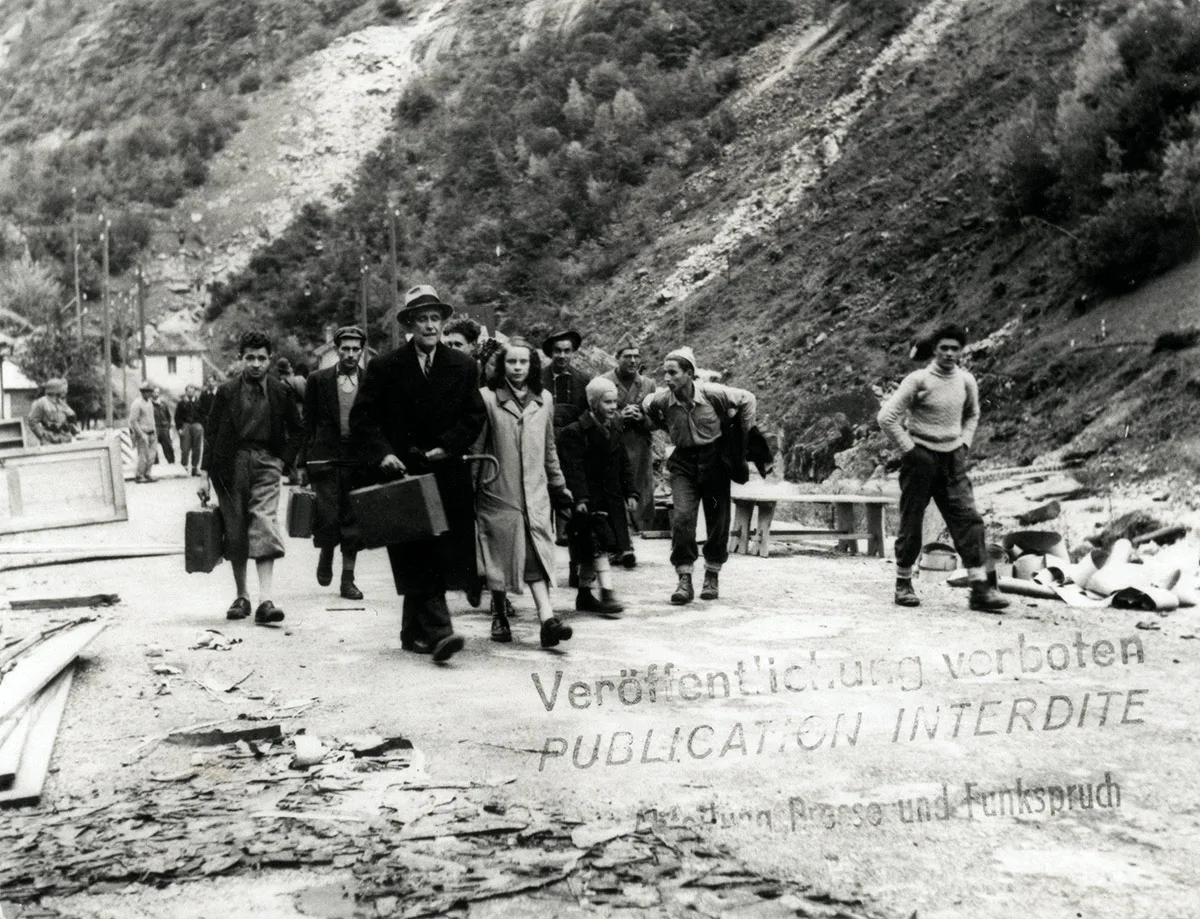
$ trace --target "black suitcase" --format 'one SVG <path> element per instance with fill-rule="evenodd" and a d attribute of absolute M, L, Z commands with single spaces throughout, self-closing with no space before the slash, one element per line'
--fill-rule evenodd
<path fill-rule="evenodd" d="M 448 532 L 448 525 L 435 478 L 432 474 L 407 477 L 386 483 L 353 490 L 349 496 L 364 546 L 368 548 L 378 548 L 386 545 L 426 540 Z"/>
<path fill-rule="evenodd" d="M 201 497 L 202 507 L 188 511 L 185 520 L 185 566 L 188 573 L 209 573 L 223 560 L 223 526 L 221 516 L 217 508 L 208 506 L 208 499 Z"/>
<path fill-rule="evenodd" d="M 313 536 L 315 519 L 316 499 L 315 493 L 311 490 L 306 488 L 299 488 L 294 490 L 289 494 L 286 517 L 287 532 L 290 537 L 297 538 L 309 538 Z"/>

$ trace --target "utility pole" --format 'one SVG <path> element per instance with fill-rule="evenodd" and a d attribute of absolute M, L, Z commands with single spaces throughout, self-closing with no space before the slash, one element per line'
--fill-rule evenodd
<path fill-rule="evenodd" d="M 140 259 L 136 269 L 137 285 L 137 314 L 139 341 L 139 357 L 141 378 L 144 383 L 147 379 L 146 356 L 146 338 L 145 334 L 146 320 L 146 288 L 144 266 Z"/>
<path fill-rule="evenodd" d="M 362 361 L 364 369 L 369 361 L 368 301 L 368 295 L 367 288 L 369 268 L 360 255 L 361 301 L 361 322 L 364 335 Z"/>
<path fill-rule="evenodd" d="M 71 227 L 71 239 L 73 262 L 73 274 L 75 303 L 78 338 L 82 342 L 84 335 L 82 299 L 79 270 L 79 247 L 77 225 L 77 189 L 73 186 L 71 190 L 72 198 Z"/>
<path fill-rule="evenodd" d="M 109 277 L 109 260 L 111 221 L 101 214 L 103 250 L 103 331 L 102 374 L 104 389 L 106 424 L 110 431 L 114 425 L 114 409 L 111 379 L 111 345 L 112 331 Z"/>
<path fill-rule="evenodd" d="M 400 334 L 399 323 L 395 321 L 398 310 L 398 281 L 396 220 L 399 215 L 397 210 L 393 208 L 389 212 L 391 288 L 391 314 L 393 318 L 390 330 L 390 339 L 392 350 L 398 349 L 400 345 Z"/>
<path fill-rule="evenodd" d="M 129 338 L 128 319 L 131 305 L 128 291 L 121 293 L 119 297 L 121 305 L 120 313 L 123 333 L 122 338 L 122 359 L 121 363 L 122 393 L 122 403 L 128 407 L 128 376 L 127 371 Z"/>

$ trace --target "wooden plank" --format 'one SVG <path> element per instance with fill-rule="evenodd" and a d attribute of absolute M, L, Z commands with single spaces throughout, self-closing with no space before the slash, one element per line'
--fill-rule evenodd
<path fill-rule="evenodd" d="M 69 544 L 57 545 L 49 543 L 33 543 L 29 544 L 20 544 L 0 545 L 0 556 L 16 556 L 32 554 L 51 554 L 94 553 L 101 551 L 116 553 L 147 554 L 181 554 L 185 551 L 183 544 L 172 544 L 118 545 L 99 547 L 93 543 L 89 544 Z"/>
<path fill-rule="evenodd" d="M 30 701 L 64 669 L 70 665 L 78 654 L 105 628 L 106 623 L 93 621 L 84 623 L 46 639 L 13 662 L 12 668 L 0 683 L 0 722 L 11 717 Z"/>
<path fill-rule="evenodd" d="M 864 532 L 860 533 L 856 532 L 847 533 L 833 530 L 780 529 L 772 527 L 770 535 L 771 539 L 785 540 L 789 537 L 822 537 L 841 540 L 870 540 L 871 534 Z"/>
<path fill-rule="evenodd" d="M 40 799 L 48 772 L 59 727 L 68 700 L 74 672 L 74 664 L 69 664 L 47 688 L 38 696 L 33 705 L 34 715 L 26 742 L 21 754 L 20 763 L 11 788 L 0 793 L 0 808 L 36 804 Z"/>
<path fill-rule="evenodd" d="M 16 599 L 9 601 L 10 609 L 17 610 L 63 609 L 84 607 L 109 606 L 120 603 L 119 594 L 96 594 L 87 596 Z"/>
<path fill-rule="evenodd" d="M 21 757 L 34 717 L 34 706 L 30 705 L 17 717 L 9 720 L 0 725 L 0 792 L 12 787 L 20 763 Z M 7 736 L 3 736 L 7 732 Z"/>
<path fill-rule="evenodd" d="M 86 561 L 100 561 L 125 558 L 149 558 L 155 555 L 184 555 L 184 547 L 172 545 L 139 547 L 139 548 L 93 546 L 89 548 L 68 546 L 61 552 L 56 552 L 43 546 L 32 552 L 26 552 L 17 547 L 0 547 L 0 571 L 16 571 L 33 567 L 48 567 L 54 565 L 77 565 Z"/>
<path fill-rule="evenodd" d="M 825 503 L 837 505 L 843 504 L 890 505 L 898 503 L 898 498 L 882 495 L 865 496 L 861 495 L 827 494 L 798 494 L 794 495 L 773 493 L 743 493 L 730 496 L 734 503 L 809 503 L 818 504 Z"/>

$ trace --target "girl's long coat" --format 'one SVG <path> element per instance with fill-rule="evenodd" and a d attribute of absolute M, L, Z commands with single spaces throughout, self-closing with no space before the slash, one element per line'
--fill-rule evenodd
<path fill-rule="evenodd" d="M 534 550 L 554 587 L 555 543 L 550 492 L 563 492 L 566 488 L 555 445 L 552 405 L 547 393 L 531 394 L 523 410 L 506 387 L 496 390 L 484 389 L 481 393 L 488 416 L 479 452 L 490 453 L 498 459 L 499 473 L 494 481 L 479 488 L 477 510 L 481 563 L 490 589 L 521 593 L 524 585 L 525 545 L 524 533 L 528 525 Z"/>

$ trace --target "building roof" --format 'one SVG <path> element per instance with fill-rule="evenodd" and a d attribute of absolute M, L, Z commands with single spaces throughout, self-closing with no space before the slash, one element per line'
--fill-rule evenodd
<path fill-rule="evenodd" d="M 38 384 L 28 378 L 19 366 L 10 359 L 6 358 L 2 363 L 2 385 L 0 385 L 4 392 L 9 392 L 21 390 L 34 390 L 38 389 Z"/>
<path fill-rule="evenodd" d="M 146 348 L 146 354 L 202 354 L 207 351 L 206 347 L 182 332 L 170 331 L 159 331 Z"/>

